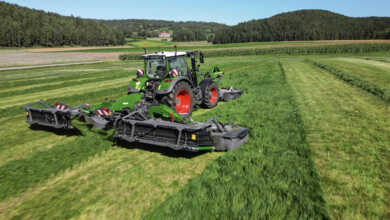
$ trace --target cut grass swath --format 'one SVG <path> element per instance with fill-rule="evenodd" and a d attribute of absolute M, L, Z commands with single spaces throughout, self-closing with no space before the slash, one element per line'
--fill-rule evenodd
<path fill-rule="evenodd" d="M 39 152 L 31 157 L 12 161 L 9 162 L 0 167 L 0 200 L 1 200 L 21 192 L 29 187 L 46 179 L 62 171 L 67 169 L 92 156 L 110 148 L 112 142 L 106 138 L 100 137 L 103 133 L 97 133 L 89 131 L 86 126 L 79 126 L 82 130 L 81 136 L 77 137 L 75 141 L 64 144 L 59 144 L 46 151 Z"/>
<path fill-rule="evenodd" d="M 367 81 L 362 79 L 359 77 L 355 76 L 351 73 L 348 73 L 344 71 L 330 66 L 316 61 L 310 60 L 306 61 L 332 74 L 350 84 L 365 90 L 379 97 L 388 102 L 390 101 L 390 90 L 387 88 L 380 87 L 380 86 Z"/>
<path fill-rule="evenodd" d="M 333 219 L 387 219 L 390 189 L 390 176 L 389 167 L 390 151 L 389 147 L 390 139 L 390 109 L 388 104 L 381 99 L 361 89 L 344 82 L 326 71 L 306 62 L 288 59 L 283 62 L 289 83 L 293 89 L 304 123 L 307 140 L 315 155 L 315 160 L 329 209 L 329 213 Z"/>
<path fill-rule="evenodd" d="M 328 218 L 327 210 L 319 183 L 319 178 L 315 170 L 311 156 L 311 152 L 305 141 L 303 126 L 289 87 L 286 82 L 284 72 L 277 62 L 265 62 L 255 68 L 235 73 L 240 80 L 239 86 L 247 92 L 235 103 L 227 103 L 219 107 L 218 116 L 221 120 L 233 120 L 252 129 L 249 143 L 234 151 L 226 153 L 211 163 L 199 177 L 193 179 L 178 193 L 172 196 L 149 214 L 145 219 L 207 219 L 211 217 L 219 219 L 229 218 L 234 219 L 264 219 L 269 218 L 282 219 L 286 218 L 293 219 L 317 219 Z"/>

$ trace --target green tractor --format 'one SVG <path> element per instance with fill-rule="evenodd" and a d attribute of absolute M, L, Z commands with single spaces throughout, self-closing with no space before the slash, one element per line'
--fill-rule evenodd
<path fill-rule="evenodd" d="M 182 116 L 186 117 L 191 116 L 192 112 L 196 106 L 207 108 L 211 108 L 216 107 L 219 101 L 227 101 L 239 97 L 243 91 L 223 88 L 219 88 L 219 83 L 224 73 L 217 67 L 206 73 L 200 73 L 199 67 L 196 63 L 196 57 L 198 54 L 200 63 L 204 63 L 204 56 L 202 52 L 193 51 L 193 52 L 176 52 L 163 52 L 147 54 L 143 55 L 144 61 L 144 69 L 137 70 L 137 77 L 132 80 L 128 89 L 128 94 L 139 93 L 142 91 L 151 91 L 145 94 L 150 95 L 161 103 L 170 107 Z M 188 67 L 187 57 L 191 57 L 191 68 Z"/>
<path fill-rule="evenodd" d="M 176 150 L 198 151 L 207 150 L 216 150 L 220 151 L 231 150 L 240 146 L 247 141 L 249 130 L 234 124 L 230 125 L 219 123 L 215 117 L 206 122 L 195 122 L 190 117 L 195 105 L 203 106 L 207 108 L 215 107 L 219 101 L 227 101 L 239 97 L 243 91 L 231 89 L 219 88 L 218 85 L 223 73 L 215 66 L 211 72 L 205 73 L 200 73 L 199 68 L 196 64 L 196 57 L 197 53 L 201 64 L 205 61 L 201 52 L 161 52 L 152 54 L 145 54 L 143 57 L 145 61 L 145 72 L 141 69 L 137 71 L 137 77 L 131 81 L 126 95 L 115 100 L 107 101 L 94 105 L 84 104 L 74 107 L 58 102 L 53 105 L 46 104 L 43 100 L 25 105 L 24 107 L 27 113 L 26 122 L 32 125 L 36 124 L 57 129 L 72 129 L 72 120 L 78 118 L 100 129 L 114 129 L 114 136 L 116 140 L 123 140 L 130 143 L 134 142 L 167 147 Z M 191 70 L 187 66 L 186 57 L 191 57 Z"/>

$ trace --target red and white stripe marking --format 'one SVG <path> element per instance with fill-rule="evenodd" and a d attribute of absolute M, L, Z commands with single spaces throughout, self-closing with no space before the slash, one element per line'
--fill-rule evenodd
<path fill-rule="evenodd" d="M 172 75 L 175 77 L 179 76 L 178 75 L 178 70 L 177 69 L 173 69 L 172 71 Z"/>
<path fill-rule="evenodd" d="M 144 74 L 142 69 L 138 69 L 137 71 L 137 75 L 138 77 L 142 77 L 143 75 Z"/>
<path fill-rule="evenodd" d="M 102 116 L 108 116 L 112 113 L 106 108 L 102 109 L 97 110 L 97 113 Z"/>
<path fill-rule="evenodd" d="M 67 106 L 62 104 L 57 103 L 56 105 L 56 109 L 59 110 L 63 111 L 67 109 Z"/>

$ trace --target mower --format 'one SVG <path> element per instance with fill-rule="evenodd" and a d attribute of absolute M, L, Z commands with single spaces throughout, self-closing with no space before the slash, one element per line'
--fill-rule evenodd
<path fill-rule="evenodd" d="M 162 52 L 147 54 L 145 49 L 144 60 L 144 69 L 138 69 L 136 78 L 132 79 L 127 90 L 127 95 L 116 100 L 106 101 L 95 105 L 83 104 L 74 108 L 59 101 L 50 106 L 42 100 L 23 106 L 27 113 L 26 122 L 30 124 L 37 124 L 56 129 L 72 129 L 72 119 L 80 119 L 99 129 L 113 129 L 115 140 L 123 140 L 130 143 L 141 143 L 166 147 L 176 150 L 197 151 L 207 150 L 226 151 L 237 148 L 247 141 L 249 130 L 234 124 L 222 124 L 215 117 L 206 122 L 194 122 L 191 117 L 193 111 L 196 107 L 213 108 L 221 101 L 228 101 L 240 97 L 243 92 L 232 88 L 219 88 L 219 84 L 224 74 L 218 67 L 213 67 L 210 72 L 202 73 L 198 70 L 200 65 L 196 65 L 196 59 L 198 55 L 200 63 L 204 63 L 204 56 L 202 52 L 195 51 L 187 52 Z M 187 65 L 187 57 L 191 57 L 191 70 Z"/>

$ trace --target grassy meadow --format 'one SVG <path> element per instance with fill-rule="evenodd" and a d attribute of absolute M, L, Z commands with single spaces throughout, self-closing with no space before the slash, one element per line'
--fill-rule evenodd
<path fill-rule="evenodd" d="M 30 128 L 24 121 L 25 113 L 20 106 L 43 98 L 50 103 L 59 100 L 71 105 L 86 103 L 98 103 L 106 98 L 113 99 L 125 95 L 128 82 L 135 74 L 136 69 L 142 66 L 142 61 L 115 61 L 96 64 L 80 65 L 0 72 L 0 219 L 176 219 L 239 218 L 264 219 L 383 219 L 390 216 L 390 105 L 387 99 L 366 88 L 381 88 L 386 95 L 390 84 L 389 51 L 366 54 L 346 54 L 293 56 L 289 55 L 235 56 L 206 58 L 206 62 L 201 71 L 217 65 L 226 72 L 221 85 L 243 89 L 245 93 L 240 99 L 220 104 L 212 110 L 200 109 L 194 113 L 194 120 L 204 121 L 215 115 L 223 122 L 235 122 L 250 129 L 249 142 L 238 149 L 227 153 L 211 152 L 196 154 L 143 145 L 112 144 L 112 132 L 92 129 L 77 121 L 73 122 L 76 128 L 70 132 L 56 131 L 35 126 Z"/>

